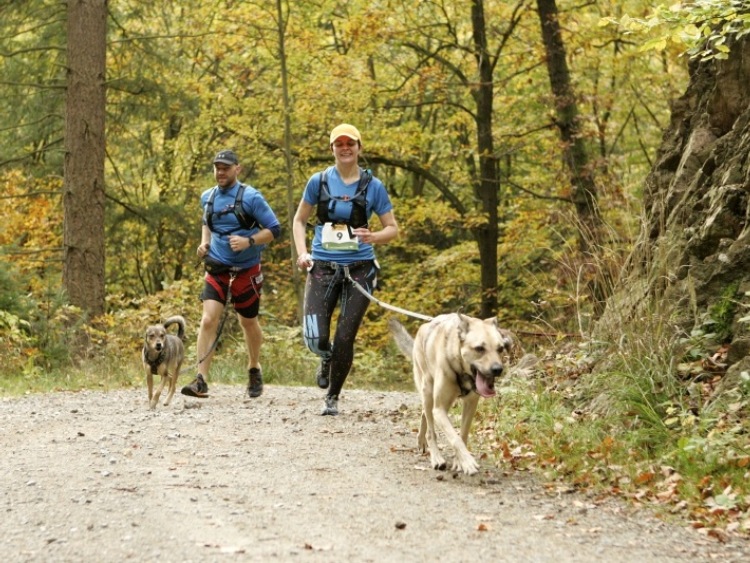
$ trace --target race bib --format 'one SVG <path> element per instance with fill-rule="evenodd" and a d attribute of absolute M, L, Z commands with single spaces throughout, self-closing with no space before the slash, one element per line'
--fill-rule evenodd
<path fill-rule="evenodd" d="M 322 245 L 324 249 L 335 251 L 347 251 L 359 249 L 359 243 L 357 237 L 352 234 L 348 225 L 342 224 L 335 224 L 328 222 L 323 225 L 322 234 Z"/>

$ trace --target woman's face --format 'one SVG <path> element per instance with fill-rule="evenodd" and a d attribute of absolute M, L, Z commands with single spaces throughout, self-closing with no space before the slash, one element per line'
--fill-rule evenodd
<path fill-rule="evenodd" d="M 331 146 L 333 154 L 337 163 L 346 164 L 356 163 L 358 161 L 358 157 L 360 150 L 359 142 L 346 136 L 341 136 L 334 141 Z"/>

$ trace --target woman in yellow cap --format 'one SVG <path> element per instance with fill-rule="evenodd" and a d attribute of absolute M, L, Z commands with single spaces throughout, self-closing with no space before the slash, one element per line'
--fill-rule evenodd
<path fill-rule="evenodd" d="M 336 163 L 310 177 L 293 220 L 293 237 L 298 256 L 297 266 L 308 271 L 305 293 L 303 335 L 306 346 L 322 359 L 316 375 L 318 386 L 327 390 L 323 415 L 338 415 L 338 399 L 353 362 L 355 338 L 370 301 L 347 280 L 346 273 L 371 295 L 376 286 L 379 267 L 375 256 L 374 245 L 387 243 L 398 237 L 398 228 L 390 199 L 382 182 L 360 167 L 358 161 L 362 148 L 361 134 L 355 126 L 346 123 L 337 126 L 330 133 L 330 147 Z M 306 224 L 314 212 L 316 216 L 311 252 L 307 251 Z M 338 302 L 340 310 L 335 334 L 332 341 L 330 337 L 331 319 Z M 373 214 L 378 216 L 381 226 L 380 230 L 371 230 L 370 219 Z"/>

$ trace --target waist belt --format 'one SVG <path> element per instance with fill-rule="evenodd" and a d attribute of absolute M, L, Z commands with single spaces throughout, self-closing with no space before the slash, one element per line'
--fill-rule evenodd
<path fill-rule="evenodd" d="M 315 260 L 315 264 L 324 267 L 334 270 L 338 269 L 342 269 L 346 267 L 351 268 L 356 268 L 362 266 L 368 265 L 372 265 L 373 260 L 362 260 L 353 262 L 346 264 L 341 264 L 334 262 L 327 261 Z"/>

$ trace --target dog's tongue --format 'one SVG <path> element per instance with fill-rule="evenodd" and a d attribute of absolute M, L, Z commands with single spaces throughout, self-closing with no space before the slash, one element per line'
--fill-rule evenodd
<path fill-rule="evenodd" d="M 475 380 L 477 392 L 484 398 L 491 397 L 496 395 L 496 392 L 488 386 L 484 378 L 478 373 Z"/>

